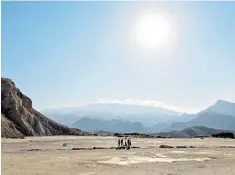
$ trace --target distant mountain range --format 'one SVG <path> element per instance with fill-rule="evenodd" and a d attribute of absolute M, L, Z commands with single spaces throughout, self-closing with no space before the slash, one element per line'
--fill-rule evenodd
<path fill-rule="evenodd" d="M 41 112 L 59 123 L 78 128 L 88 131 L 94 131 L 101 130 L 115 132 L 169 132 L 174 130 L 178 131 L 184 129 L 188 127 L 198 126 L 202 126 L 212 128 L 222 129 L 229 130 L 235 130 L 235 103 L 219 100 L 215 104 L 200 112 L 196 114 L 191 114 L 181 113 L 166 109 L 158 107 L 153 107 L 136 105 L 118 104 L 91 104 L 83 106 L 75 107 L 53 110 L 45 110 Z"/>
<path fill-rule="evenodd" d="M 101 130 L 111 132 L 119 132 L 124 133 L 128 132 L 149 133 L 158 133 L 162 135 L 172 135 L 173 137 L 190 136 L 207 133 L 209 134 L 224 130 L 235 130 L 235 103 L 219 100 L 215 104 L 196 114 L 190 114 L 180 113 L 170 110 L 162 108 L 136 105 L 116 104 L 91 104 L 84 106 L 67 108 L 52 110 L 45 110 L 41 113 L 32 108 L 32 100 L 26 96 L 17 88 L 12 80 L 5 78 L 1 78 L 1 125 L 2 137 L 10 137 L 21 138 L 25 136 L 70 135 L 88 135 L 90 134 L 81 130 L 92 131 L 92 132 Z M 75 128 L 67 127 L 71 126 Z"/>
<path fill-rule="evenodd" d="M 170 124 L 170 130 L 178 130 L 183 129 L 187 127 L 198 126 L 203 126 L 213 128 L 231 130 L 235 130 L 235 117 L 230 115 L 214 113 L 210 112 L 205 112 L 200 114 L 195 118 L 188 122 L 173 122 L 171 126 Z"/>
<path fill-rule="evenodd" d="M 79 128 L 83 130 L 92 132 L 95 131 L 101 130 L 113 132 L 143 132 L 145 131 L 144 128 L 141 123 L 137 122 L 125 121 L 116 119 L 108 120 L 96 119 L 86 118 L 82 118 L 72 125 L 72 127 Z"/>
<path fill-rule="evenodd" d="M 186 138 L 205 137 L 209 137 L 213 135 L 214 134 L 228 133 L 235 135 L 235 131 L 233 130 L 227 130 L 219 129 L 209 128 L 202 126 L 192 126 L 194 127 L 189 127 L 179 131 L 164 132 L 150 133 L 144 133 L 128 132 L 122 133 L 103 131 L 96 131 L 92 133 L 95 134 L 99 136 L 121 136 L 128 135 L 138 137 L 149 138 L 147 137 L 158 138 L 160 137 L 165 138 Z M 225 134 L 227 135 L 229 134 Z M 231 136 L 230 138 L 232 138 Z"/>
<path fill-rule="evenodd" d="M 226 101 L 218 100 L 215 104 L 204 110 L 194 115 L 197 116 L 193 119 L 187 122 L 174 122 L 169 126 L 168 130 L 179 130 L 183 129 L 187 127 L 198 126 L 203 126 L 207 127 L 220 129 L 235 130 L 235 103 L 228 102 Z"/>
<path fill-rule="evenodd" d="M 166 131 L 164 132 L 177 131 L 182 130 L 182 129 L 195 126 L 202 126 L 210 128 L 222 129 L 227 130 L 235 130 L 235 117 L 229 115 L 219 114 L 206 112 L 201 114 L 197 117 L 188 122 L 174 122 L 171 124 L 163 123 L 159 123 L 152 126 L 146 127 L 148 126 L 144 126 L 139 122 L 135 122 L 119 120 L 118 119 L 106 120 L 99 119 L 85 118 L 80 119 L 72 125 L 72 127 L 79 128 L 83 130 L 92 132 L 95 131 L 100 130 L 114 132 L 121 132 L 119 133 L 129 132 L 148 133 L 159 132 Z"/>
<path fill-rule="evenodd" d="M 126 121 L 137 121 L 141 123 L 145 126 L 150 126 L 156 124 L 160 122 L 169 123 L 176 121 L 182 122 L 183 121 L 188 121 L 194 118 L 194 115 L 188 115 L 177 112 L 170 110 L 158 107 L 147 106 L 137 105 L 131 105 L 125 104 L 111 103 L 101 104 L 96 103 L 92 104 L 87 104 L 89 105 L 75 107 L 58 109 L 43 110 L 41 111 L 43 114 L 60 123 L 71 126 L 77 121 L 82 118 L 89 118 L 96 119 L 109 120 L 116 119 Z"/>

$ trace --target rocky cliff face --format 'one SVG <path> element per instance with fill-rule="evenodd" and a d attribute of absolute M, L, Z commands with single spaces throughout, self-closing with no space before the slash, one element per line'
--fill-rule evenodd
<path fill-rule="evenodd" d="M 17 88 L 12 80 L 5 78 L 1 78 L 1 113 L 2 111 L 1 120 L 1 127 L 2 137 L 6 137 L 19 138 L 26 136 L 39 136 L 62 135 L 86 135 L 89 134 L 78 129 L 70 128 L 59 124 L 49 119 L 34 109 L 32 107 L 32 103 L 31 99 L 26 96 Z"/>

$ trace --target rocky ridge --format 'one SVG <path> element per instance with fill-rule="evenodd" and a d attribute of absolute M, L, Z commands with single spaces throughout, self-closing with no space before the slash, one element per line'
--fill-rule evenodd
<path fill-rule="evenodd" d="M 43 115 L 39 112 L 34 109 L 32 104 L 32 100 L 26 96 L 16 87 L 14 82 L 10 79 L 6 78 L 1 78 L 1 137 L 19 138 L 23 138 L 25 136 L 40 136 L 63 135 L 89 135 L 89 133 L 74 128 L 70 128 L 63 125 L 57 123 Z"/>

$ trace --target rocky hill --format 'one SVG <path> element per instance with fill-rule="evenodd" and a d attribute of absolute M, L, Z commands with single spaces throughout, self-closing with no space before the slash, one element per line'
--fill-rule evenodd
<path fill-rule="evenodd" d="M 72 125 L 73 127 L 78 128 L 79 128 L 86 131 L 93 132 L 99 130 L 113 132 L 143 132 L 144 130 L 144 128 L 141 123 L 137 122 L 126 121 L 124 120 L 114 119 L 110 120 L 94 119 L 87 117 L 86 118 L 82 118 Z"/>
<path fill-rule="evenodd" d="M 21 138 L 25 136 L 39 136 L 62 135 L 87 135 L 89 134 L 78 129 L 71 128 L 61 125 L 46 117 L 34 109 L 33 108 L 31 99 L 26 96 L 17 88 L 12 80 L 5 78 L 1 78 L 1 136 L 4 137 L 17 138 Z"/>
<path fill-rule="evenodd" d="M 230 116 L 234 116 L 235 118 L 235 103 L 222 100 L 218 100 L 216 103 L 204 110 L 198 113 L 201 114 L 206 112 L 210 113 L 225 114 Z"/>
<path fill-rule="evenodd" d="M 235 117 L 231 115 L 214 113 L 212 112 L 203 112 L 205 113 L 200 113 L 196 118 L 188 122 L 173 122 L 171 126 L 169 127 L 170 129 L 168 130 L 181 130 L 187 127 L 200 126 L 204 126 L 210 128 L 220 129 L 229 130 L 235 130 Z"/>

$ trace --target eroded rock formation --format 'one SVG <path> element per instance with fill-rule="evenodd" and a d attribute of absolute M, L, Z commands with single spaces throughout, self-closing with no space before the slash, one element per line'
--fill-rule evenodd
<path fill-rule="evenodd" d="M 21 138 L 25 136 L 39 136 L 62 135 L 87 135 L 89 134 L 78 129 L 70 128 L 59 124 L 51 120 L 43 115 L 37 111 L 32 107 L 32 100 L 26 96 L 17 88 L 12 80 L 5 78 L 1 78 L 1 113 L 2 111 L 1 120 L 1 125 L 2 137 Z"/>

